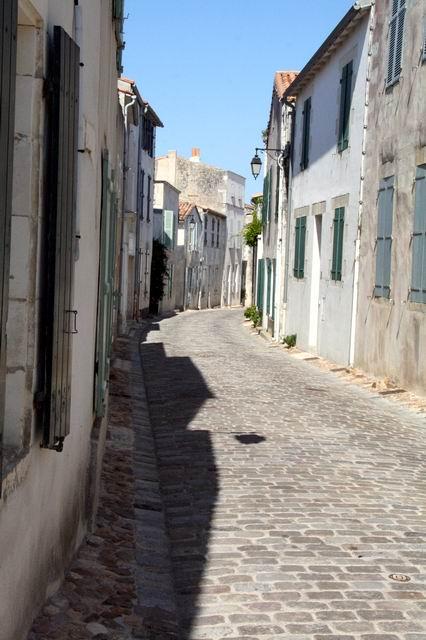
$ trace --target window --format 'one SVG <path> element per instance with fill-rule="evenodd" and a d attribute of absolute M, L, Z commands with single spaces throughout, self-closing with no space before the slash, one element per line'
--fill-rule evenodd
<path fill-rule="evenodd" d="M 391 86 L 399 80 L 401 69 L 403 45 L 404 21 L 405 23 L 406 0 L 392 0 L 392 12 L 389 27 L 389 46 L 388 69 L 386 82 L 387 86 Z"/>
<path fill-rule="evenodd" d="M 412 240 L 412 281 L 410 299 L 415 302 L 426 303 L 426 164 L 418 167 L 416 172 L 414 224 Z"/>
<path fill-rule="evenodd" d="M 300 279 L 304 278 L 305 247 L 306 229 L 306 216 L 303 216 L 296 218 L 295 237 L 295 251 L 294 268 L 293 272 L 295 278 Z"/>
<path fill-rule="evenodd" d="M 377 230 L 376 253 L 376 270 L 374 296 L 378 297 L 390 298 L 391 262 L 392 237 L 393 215 L 394 176 L 381 180 L 378 196 L 378 219 Z"/>
<path fill-rule="evenodd" d="M 341 80 L 340 109 L 339 132 L 338 147 L 339 153 L 348 148 L 349 138 L 349 130 L 350 116 L 352 93 L 353 61 L 351 61 L 343 67 Z"/>
<path fill-rule="evenodd" d="M 148 176 L 148 180 L 147 199 L 147 222 L 150 222 L 150 217 L 151 199 L 151 185 L 152 177 L 150 176 Z"/>
<path fill-rule="evenodd" d="M 211 223 L 211 246 L 214 246 L 215 240 L 215 218 L 212 218 Z"/>
<path fill-rule="evenodd" d="M 142 145 L 144 149 L 152 158 L 154 154 L 154 126 L 151 120 L 144 116 L 143 121 L 143 140 Z"/>
<path fill-rule="evenodd" d="M 303 170 L 307 168 L 309 164 L 309 147 L 310 131 L 311 109 L 311 97 L 304 101 L 304 108 L 302 113 L 303 117 L 302 136 L 302 150 L 300 166 L 301 170 Z"/>
<path fill-rule="evenodd" d="M 204 246 L 207 246 L 208 240 L 208 218 L 209 217 L 205 216 L 204 223 Z"/>
<path fill-rule="evenodd" d="M 279 204 L 280 182 L 280 167 L 278 163 L 277 163 L 276 167 L 276 171 L 275 200 L 275 219 L 277 220 L 279 216 Z"/>
<path fill-rule="evenodd" d="M 259 259 L 257 265 L 258 263 L 257 282 L 257 307 L 261 312 L 263 308 L 264 286 L 264 259 Z"/>
<path fill-rule="evenodd" d="M 343 243 L 344 221 L 345 207 L 341 207 L 336 209 L 333 222 L 333 249 L 331 273 L 331 279 L 335 281 L 342 281 L 342 261 Z"/>
<path fill-rule="evenodd" d="M 163 225 L 163 243 L 167 249 L 172 250 L 174 249 L 174 212 L 171 210 L 164 210 Z"/>
<path fill-rule="evenodd" d="M 270 173 L 268 172 L 264 179 L 263 189 L 262 210 L 262 224 L 264 225 L 268 223 L 269 217 L 270 190 Z"/>
<path fill-rule="evenodd" d="M 145 172 L 143 169 L 141 172 L 141 180 L 140 201 L 140 217 L 142 221 L 144 218 L 144 213 L 145 185 Z"/>
<path fill-rule="evenodd" d="M 218 220 L 217 223 L 217 240 L 216 244 L 218 248 L 219 246 L 219 241 L 220 225 L 220 220 Z"/>

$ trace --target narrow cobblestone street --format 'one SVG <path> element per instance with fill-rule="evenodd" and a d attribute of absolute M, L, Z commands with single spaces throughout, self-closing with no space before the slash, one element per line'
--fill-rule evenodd
<path fill-rule="evenodd" d="M 424 457 L 426 441 L 425 418 L 296 359 L 244 328 L 241 310 L 203 312 L 188 312 L 153 323 L 140 335 L 118 340 L 112 369 L 109 425 L 97 530 L 83 544 L 60 591 L 51 598 L 34 624 L 28 640 L 134 640 L 270 640 L 280 638 L 295 640 L 426 640 L 426 542 Z"/>
<path fill-rule="evenodd" d="M 424 457 L 426 441 L 425 419 L 367 391 L 346 385 L 333 376 L 295 359 L 244 329 L 240 310 L 185 313 L 154 324 L 141 348 L 146 384 L 160 467 L 160 476 L 172 553 L 174 580 L 181 625 L 181 640 L 212 640 L 226 638 L 236 640 L 309 639 L 421 640 L 426 638 L 426 542 Z M 392 574 L 407 576 L 407 583 L 390 578 Z"/>

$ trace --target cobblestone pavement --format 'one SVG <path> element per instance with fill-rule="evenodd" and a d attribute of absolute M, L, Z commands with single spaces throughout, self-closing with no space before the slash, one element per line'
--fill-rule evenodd
<path fill-rule="evenodd" d="M 60 590 L 46 603 L 31 629 L 27 640 L 168 640 L 177 639 L 176 614 L 171 575 L 169 543 L 166 534 L 162 502 L 159 486 L 155 452 L 140 364 L 137 339 L 122 338 L 117 341 L 111 370 L 109 419 L 102 477 L 102 486 L 95 535 L 89 535 L 82 545 L 67 574 Z"/>
<path fill-rule="evenodd" d="M 141 347 L 152 424 L 155 434 L 161 483 L 172 556 L 174 582 L 181 625 L 180 640 L 270 640 L 279 638 L 329 640 L 426 640 L 426 481 L 425 472 L 426 426 L 425 419 L 364 390 L 346 385 L 332 375 L 295 360 L 241 326 L 243 314 L 239 311 L 187 312 L 155 324 Z M 392 575 L 407 576 L 407 583 L 392 579 Z"/>

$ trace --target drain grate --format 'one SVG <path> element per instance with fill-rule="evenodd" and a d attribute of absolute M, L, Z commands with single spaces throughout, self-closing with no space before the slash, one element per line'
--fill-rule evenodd
<path fill-rule="evenodd" d="M 403 574 L 390 574 L 389 577 L 391 579 L 398 582 L 407 582 L 411 580 L 412 579 L 408 576 Z"/>

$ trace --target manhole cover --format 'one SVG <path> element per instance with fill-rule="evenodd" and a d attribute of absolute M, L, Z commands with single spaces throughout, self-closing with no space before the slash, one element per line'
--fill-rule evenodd
<path fill-rule="evenodd" d="M 402 582 L 406 582 L 410 581 L 411 578 L 409 576 L 401 574 L 391 574 L 390 573 L 389 578 L 395 581 Z"/>

